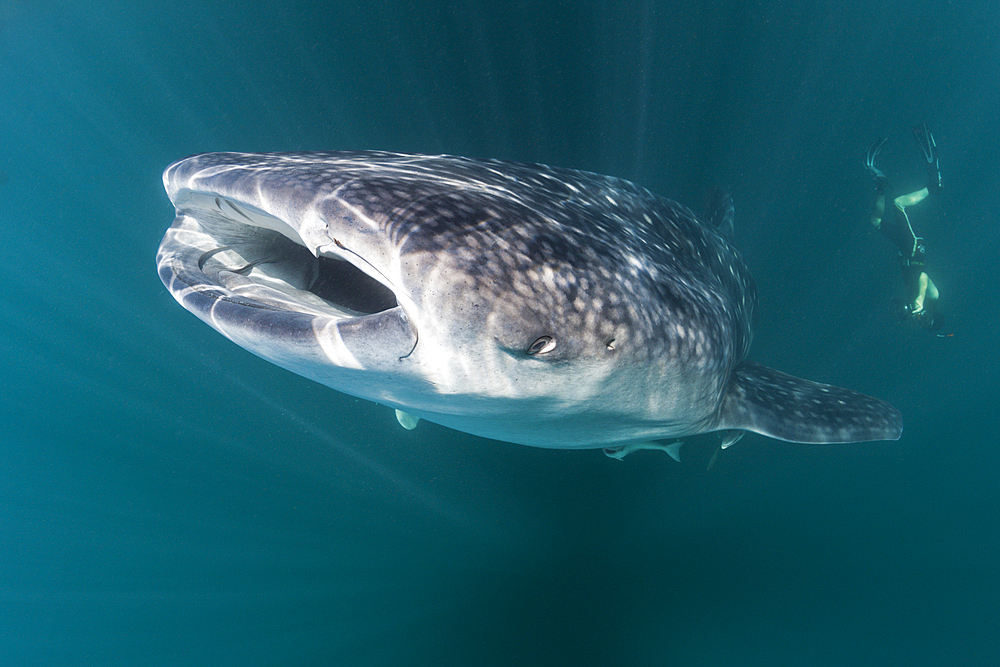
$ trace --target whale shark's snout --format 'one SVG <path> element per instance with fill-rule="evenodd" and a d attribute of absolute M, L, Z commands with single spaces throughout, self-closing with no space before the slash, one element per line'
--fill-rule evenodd
<path fill-rule="evenodd" d="M 756 296 L 748 270 L 731 243 L 733 209 L 729 198 L 719 197 L 706 222 L 682 206 L 622 180 L 576 171 L 498 161 L 371 152 L 280 154 L 213 153 L 183 159 L 167 168 L 163 183 L 178 215 L 162 241 L 157 260 L 162 281 L 181 304 L 235 343 L 276 364 L 338 390 L 391 406 L 411 419 L 422 418 L 485 437 L 543 447 L 614 449 L 719 430 L 733 443 L 740 431 L 752 431 L 795 442 L 846 442 L 899 438 L 900 413 L 881 401 L 847 390 L 798 379 L 746 361 Z"/>

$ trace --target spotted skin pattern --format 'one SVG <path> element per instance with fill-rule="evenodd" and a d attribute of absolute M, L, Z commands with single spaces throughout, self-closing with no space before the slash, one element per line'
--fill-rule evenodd
<path fill-rule="evenodd" d="M 683 206 L 618 178 L 540 165 L 464 158 L 359 151 L 267 154 L 215 153 L 186 158 L 168 167 L 163 180 L 179 216 L 162 243 L 158 260 L 161 278 L 179 301 L 229 338 L 265 358 L 328 385 L 472 433 L 529 445 L 586 448 L 727 429 L 743 429 L 798 442 L 842 442 L 897 438 L 902 428 L 898 412 L 883 402 L 853 392 L 793 378 L 747 361 L 756 294 L 748 269 L 731 242 L 732 206 L 726 197 L 707 223 Z M 326 317 L 235 274 L 254 264 L 276 266 L 305 292 L 317 269 L 308 264 L 323 256 L 347 261 L 393 292 L 399 308 L 358 318 Z M 275 315 L 247 315 L 253 304 L 277 310 Z M 531 346 L 544 338 L 552 339 L 540 355 Z M 230 266 L 228 252 L 237 252 L 243 267 Z M 282 335 L 302 348 L 283 350 Z M 394 354 L 379 358 L 378 349 L 390 347 Z M 349 374 L 332 369 L 355 366 Z M 380 331 L 394 332 L 379 342 Z"/>

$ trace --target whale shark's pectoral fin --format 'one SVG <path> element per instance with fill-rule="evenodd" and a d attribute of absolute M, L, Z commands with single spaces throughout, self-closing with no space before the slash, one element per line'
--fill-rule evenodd
<path fill-rule="evenodd" d="M 395 411 L 395 415 L 400 425 L 407 430 L 411 430 L 415 429 L 419 422 L 420 418 L 400 410 L 396 409 Z"/>
<path fill-rule="evenodd" d="M 733 445 L 737 442 L 744 436 L 746 432 L 742 430 L 729 430 L 720 432 L 720 449 L 725 449 Z"/>
<path fill-rule="evenodd" d="M 676 461 L 680 462 L 680 451 L 683 441 L 677 440 L 668 442 L 649 441 L 633 443 L 614 447 L 603 448 L 605 455 L 613 459 L 621 460 L 629 454 L 635 451 L 646 449 L 652 449 L 663 450 L 672 458 Z"/>
<path fill-rule="evenodd" d="M 785 441 L 804 443 L 842 443 L 898 439 L 902 431 L 902 418 L 897 410 L 883 401 L 849 390 L 796 378 L 755 363 L 743 362 L 734 372 L 721 408 L 719 428 L 747 430 Z"/>
<path fill-rule="evenodd" d="M 716 462 L 720 452 L 735 444 L 745 435 L 746 431 L 740 430 L 724 430 L 717 433 L 719 436 L 719 441 L 718 445 L 713 452 L 706 467 L 706 471 L 710 471 Z"/>

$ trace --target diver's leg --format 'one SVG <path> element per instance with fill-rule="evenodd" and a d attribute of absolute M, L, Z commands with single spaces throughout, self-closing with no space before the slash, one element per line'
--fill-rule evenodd
<path fill-rule="evenodd" d="M 912 206 L 924 200 L 929 194 L 927 186 L 917 191 L 904 195 L 900 195 L 894 199 L 894 203 L 898 208 L 902 210 L 909 206 Z"/>
<path fill-rule="evenodd" d="M 924 188 L 919 191 L 905 195 L 901 195 L 893 201 L 900 215 L 906 226 L 906 232 L 902 232 L 902 235 L 908 233 L 910 241 L 908 248 L 904 246 L 905 241 L 901 238 L 897 240 L 897 244 L 900 250 L 901 255 L 909 259 L 913 259 L 924 254 L 923 248 L 921 244 L 922 239 L 916 235 L 909 220 L 906 207 L 922 201 L 927 195 L 927 189 Z"/>
<path fill-rule="evenodd" d="M 883 172 L 876 167 L 874 162 L 887 140 L 887 137 L 875 140 L 869 147 L 866 156 L 866 168 L 875 180 L 876 186 L 876 197 L 874 202 L 870 219 L 871 224 L 876 228 L 880 228 L 885 209 L 885 200 L 886 178 Z"/>
<path fill-rule="evenodd" d="M 870 222 L 876 229 L 880 228 L 885 209 L 885 197 L 884 193 L 880 192 L 876 195 L 871 214 Z"/>

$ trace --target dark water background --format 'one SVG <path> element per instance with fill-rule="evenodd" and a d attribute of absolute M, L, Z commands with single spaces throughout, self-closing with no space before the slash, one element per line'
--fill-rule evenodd
<path fill-rule="evenodd" d="M 997 388 L 1000 8 L 988 1 L 506 2 L 91 1 L 0 1 L 0 665 L 991 665 L 1000 661 L 1000 519 Z M 264 363 L 223 339 L 179 307 L 157 281 L 153 254 L 173 215 L 159 178 L 167 163 L 196 151 L 350 148 L 437 152 L 543 162 L 622 176 L 697 208 L 716 184 L 731 189 L 737 204 L 737 235 L 762 294 L 753 358 L 798 375 L 859 389 L 894 402 L 907 420 L 899 443 L 804 448 L 749 435 L 706 472 L 707 452 L 694 451 L 681 465 L 654 451 L 613 462 L 599 453 L 539 450 L 481 440 L 428 424 L 405 433 L 387 409 L 338 394 Z M 921 186 L 923 174 L 908 126 L 925 119 L 938 136 L 945 186 L 912 216 L 929 247 L 955 336 L 944 341 L 894 323 L 886 307 L 898 281 L 889 245 L 865 227 L 872 185 L 860 162 L 870 140 L 890 135 L 883 166 L 903 186 Z"/>

